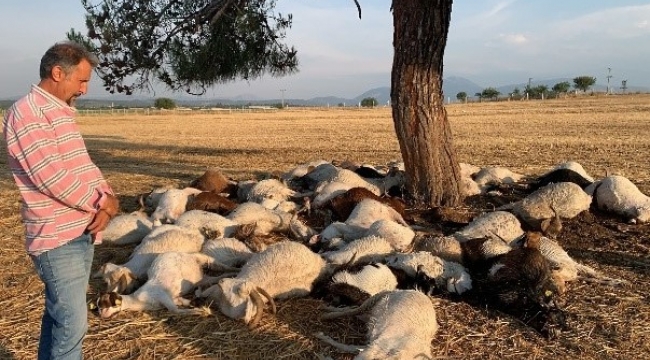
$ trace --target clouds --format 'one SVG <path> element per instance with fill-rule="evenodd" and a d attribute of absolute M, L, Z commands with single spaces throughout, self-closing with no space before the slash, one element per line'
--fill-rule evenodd
<path fill-rule="evenodd" d="M 615 78 L 630 78 L 629 84 L 650 86 L 650 71 L 646 70 L 650 49 L 650 7 L 646 0 L 532 1 L 510 0 L 454 1 L 444 61 L 444 76 L 462 76 L 483 86 L 495 86 L 524 81 L 531 77 L 538 79 L 592 75 L 602 80 L 607 67 L 612 67 Z M 279 89 L 286 89 L 285 98 L 305 98 L 330 95 L 352 97 L 374 87 L 389 86 L 393 55 L 393 23 L 389 0 L 361 1 L 362 19 L 358 18 L 356 6 L 352 0 L 307 1 L 301 0 L 283 0 L 277 2 L 276 10 L 282 14 L 293 13 L 293 27 L 287 31 L 287 44 L 295 46 L 298 52 L 300 70 L 296 75 L 282 78 L 265 77 L 254 81 L 221 85 L 207 93 L 214 96 L 233 97 L 245 93 L 264 98 L 279 98 Z M 0 33 L 13 35 L 0 37 L 0 70 L 0 98 L 22 94 L 38 76 L 38 61 L 47 47 L 65 37 L 65 32 L 72 28 L 83 29 L 84 12 L 78 0 L 63 0 L 56 2 L 44 0 L 31 0 L 34 6 L 9 5 L 3 8 L 3 20 L 0 24 Z M 90 94 L 105 95 L 99 81 L 94 79 Z M 157 93 L 162 94 L 162 87 L 157 86 Z"/>

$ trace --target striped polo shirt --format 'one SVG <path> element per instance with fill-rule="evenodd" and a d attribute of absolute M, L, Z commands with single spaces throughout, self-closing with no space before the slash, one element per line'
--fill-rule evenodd
<path fill-rule="evenodd" d="M 20 192 L 22 200 L 21 213 L 26 233 L 26 247 L 29 254 L 36 256 L 46 251 L 60 246 L 82 235 L 94 216 L 105 193 L 113 193 L 100 171 L 90 158 L 74 118 L 76 111 L 65 103 L 34 84 L 29 94 L 15 102 L 5 115 L 3 125 L 3 132 L 7 147 L 8 164 Z M 101 234 L 95 238 L 95 243 L 101 243 Z"/>

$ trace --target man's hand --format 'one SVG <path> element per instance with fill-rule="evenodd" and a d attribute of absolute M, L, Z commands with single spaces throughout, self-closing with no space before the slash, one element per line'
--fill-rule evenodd
<path fill-rule="evenodd" d="M 101 211 L 105 211 L 111 218 L 116 216 L 118 214 L 119 210 L 119 200 L 114 196 L 110 194 L 107 193 L 103 195 L 107 197 L 106 199 L 103 203 L 99 210 Z"/>
<path fill-rule="evenodd" d="M 100 208 L 95 215 L 93 219 L 87 228 L 86 231 L 92 235 L 96 234 L 101 231 L 105 229 L 111 219 L 116 216 L 119 211 L 119 200 L 114 196 L 105 192 L 106 199 Z"/>
<path fill-rule="evenodd" d="M 96 234 L 101 231 L 105 229 L 112 217 L 104 210 L 100 209 L 95 215 L 93 219 L 87 228 L 86 231 L 92 235 Z"/>

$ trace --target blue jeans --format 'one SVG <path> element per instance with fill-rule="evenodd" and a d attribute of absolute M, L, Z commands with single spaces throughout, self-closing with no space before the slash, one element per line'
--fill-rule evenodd
<path fill-rule="evenodd" d="M 94 246 L 89 235 L 84 234 L 64 245 L 32 257 L 37 273 L 45 285 L 45 310 L 42 318 L 41 331 L 38 353 L 38 360 L 53 359 L 82 359 L 82 340 L 88 328 L 87 315 L 86 294 L 94 252 Z"/>

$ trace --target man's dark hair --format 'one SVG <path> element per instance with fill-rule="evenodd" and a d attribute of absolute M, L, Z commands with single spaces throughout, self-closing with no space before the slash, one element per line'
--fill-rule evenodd
<path fill-rule="evenodd" d="M 56 66 L 61 66 L 65 73 L 69 74 L 73 68 L 79 64 L 83 59 L 89 62 L 93 68 L 97 66 L 98 62 L 97 56 L 86 49 L 83 45 L 70 41 L 66 41 L 57 43 L 48 49 L 41 59 L 40 68 L 40 78 L 44 79 L 50 76 L 52 69 Z"/>

